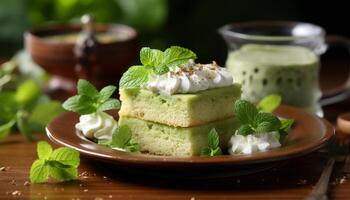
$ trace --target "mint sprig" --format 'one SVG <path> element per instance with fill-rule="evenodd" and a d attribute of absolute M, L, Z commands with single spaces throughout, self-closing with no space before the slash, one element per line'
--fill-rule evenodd
<path fill-rule="evenodd" d="M 291 120 L 281 120 L 277 117 L 271 113 L 258 110 L 254 105 L 247 101 L 243 100 L 236 100 L 234 107 L 234 112 L 237 118 L 241 125 L 238 129 L 238 134 L 244 135 L 264 133 L 267 132 L 277 132 L 276 136 L 282 143 L 286 135 L 287 135 L 288 131 L 295 121 Z"/>
<path fill-rule="evenodd" d="M 77 90 L 78 94 L 74 96 L 67 99 L 63 104 L 63 108 L 69 111 L 76 112 L 82 115 L 91 113 L 120 108 L 120 102 L 116 99 L 111 98 L 116 89 L 116 86 L 108 86 L 104 87 L 101 91 L 98 91 L 92 84 L 85 80 L 79 79 L 77 86 Z"/>
<path fill-rule="evenodd" d="M 112 135 L 112 140 L 107 141 L 105 140 L 99 140 L 98 143 L 102 145 L 109 146 L 110 148 L 114 148 L 123 149 L 129 152 L 135 152 L 139 150 L 139 146 L 136 140 L 132 137 L 132 133 L 130 128 L 126 125 L 124 125 L 117 128 Z"/>
<path fill-rule="evenodd" d="M 148 82 L 149 75 L 156 74 L 160 75 L 168 72 L 172 68 L 179 66 L 186 63 L 191 59 L 195 60 L 197 57 L 195 53 L 188 49 L 181 47 L 177 46 L 173 46 L 166 49 L 164 52 L 156 49 L 152 49 L 148 47 L 142 48 L 140 52 L 140 60 L 142 65 L 133 66 L 128 69 L 123 75 L 120 81 L 119 86 L 121 88 L 128 89 L 139 88 L 143 85 Z"/>
<path fill-rule="evenodd" d="M 77 178 L 77 169 L 80 163 L 79 152 L 75 150 L 66 147 L 62 147 L 54 150 L 52 148 L 48 143 L 44 141 L 39 141 L 37 147 L 38 159 L 34 161 L 31 167 L 30 172 L 30 179 L 32 183 L 40 183 L 47 182 L 50 176 L 58 181 L 65 181 L 72 180 Z"/>
<path fill-rule="evenodd" d="M 219 135 L 214 127 L 213 129 L 211 129 L 208 135 L 208 147 L 203 148 L 201 151 L 201 156 L 213 156 L 222 155 L 222 151 L 220 147 L 219 146 L 220 141 L 219 139 Z"/>

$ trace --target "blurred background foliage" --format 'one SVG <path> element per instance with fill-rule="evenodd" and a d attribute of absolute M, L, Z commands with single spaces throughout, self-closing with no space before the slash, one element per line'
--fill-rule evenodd
<path fill-rule="evenodd" d="M 165 48 L 170 45 L 179 45 L 187 47 L 195 51 L 202 62 L 210 61 L 214 58 L 222 64 L 226 56 L 226 48 L 224 42 L 216 32 L 217 28 L 225 24 L 239 21 L 272 19 L 273 20 L 292 20 L 312 22 L 325 27 L 329 33 L 349 35 L 350 31 L 347 25 L 347 10 L 346 1 L 318 1 L 284 0 L 276 1 L 270 0 L 157 0 L 0 0 L 0 57 L 8 57 L 23 47 L 23 32 L 33 27 L 56 23 L 77 23 L 81 15 L 89 13 L 94 15 L 97 22 L 108 23 L 124 23 L 135 27 L 140 32 L 140 41 L 142 46 L 150 46 L 154 48 Z"/>

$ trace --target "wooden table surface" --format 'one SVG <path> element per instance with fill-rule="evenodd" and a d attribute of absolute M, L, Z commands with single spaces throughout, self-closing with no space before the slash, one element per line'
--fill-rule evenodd
<path fill-rule="evenodd" d="M 232 178 L 213 180 L 181 180 L 165 179 L 136 175 L 126 175 L 105 164 L 82 157 L 79 169 L 79 178 L 75 181 L 62 183 L 28 184 L 28 177 L 31 164 L 37 157 L 36 152 L 36 142 L 25 141 L 19 134 L 14 134 L 0 142 L 0 199 L 106 199 L 183 199 L 190 200 L 213 199 L 252 199 L 257 200 L 276 199 L 301 199 L 310 192 L 320 175 L 326 161 L 322 153 L 316 152 L 303 157 L 287 161 L 276 167 L 267 171 L 252 175 Z M 343 163 L 340 158 L 336 164 L 330 184 L 329 193 L 330 199 L 350 199 L 350 181 L 342 173 Z M 333 122 L 335 118 L 339 113 L 350 110 L 350 101 L 346 101 L 325 108 L 325 117 Z M 342 142 L 348 143 L 349 138 L 343 135 L 338 135 Z M 38 139 L 49 140 L 43 133 Z"/>

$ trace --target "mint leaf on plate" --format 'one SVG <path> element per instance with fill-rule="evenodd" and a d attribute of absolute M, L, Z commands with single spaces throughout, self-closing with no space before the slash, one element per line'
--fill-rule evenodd
<path fill-rule="evenodd" d="M 253 124 L 256 116 L 258 114 L 258 110 L 257 109 L 254 105 L 247 101 L 243 100 L 237 100 L 234 105 L 234 112 L 237 118 L 241 124 Z"/>
<path fill-rule="evenodd" d="M 219 146 L 219 142 L 220 142 L 219 138 L 219 134 L 217 132 L 215 128 L 211 129 L 208 135 L 208 147 L 203 148 L 201 151 L 201 156 L 213 156 L 222 155 L 222 151 L 220 147 Z"/>
<path fill-rule="evenodd" d="M 132 134 L 131 129 L 126 125 L 124 125 L 119 127 L 116 129 L 112 136 L 112 140 L 109 145 L 112 148 L 117 148 L 124 149 L 128 151 L 133 152 L 138 151 L 139 147 L 137 142 L 132 138 Z"/>
<path fill-rule="evenodd" d="M 272 94 L 265 97 L 258 103 L 257 108 L 262 111 L 267 112 L 272 112 L 281 104 L 282 100 L 281 96 L 276 94 Z"/>
<path fill-rule="evenodd" d="M 77 84 L 77 90 L 78 94 L 83 95 L 85 95 L 91 97 L 97 96 L 99 93 L 97 89 L 96 89 L 94 85 L 93 85 L 89 82 L 83 79 L 80 79 Z"/>
<path fill-rule="evenodd" d="M 85 80 L 79 80 L 77 86 L 78 90 L 78 94 L 67 99 L 63 104 L 63 108 L 69 111 L 76 112 L 82 115 L 96 112 L 101 111 L 120 108 L 120 102 L 116 99 L 111 98 L 116 89 L 116 86 L 107 86 L 101 89 L 100 93 L 92 84 Z"/>

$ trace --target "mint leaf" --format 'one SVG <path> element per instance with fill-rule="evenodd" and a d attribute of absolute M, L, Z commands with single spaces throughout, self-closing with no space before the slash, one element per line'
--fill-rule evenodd
<path fill-rule="evenodd" d="M 200 155 L 203 156 L 210 156 L 211 154 L 211 148 L 207 147 L 206 147 L 202 149 Z"/>
<path fill-rule="evenodd" d="M 154 73 L 158 75 L 160 75 L 166 73 L 170 70 L 168 66 L 166 65 L 159 65 L 158 67 L 154 68 Z"/>
<path fill-rule="evenodd" d="M 214 149 L 218 147 L 220 141 L 219 140 L 219 136 L 216 130 L 215 129 L 214 127 L 213 129 L 211 129 L 208 135 L 208 142 L 209 148 L 210 148 Z"/>
<path fill-rule="evenodd" d="M 52 148 L 48 143 L 44 141 L 40 141 L 37 145 L 37 150 L 39 159 L 33 162 L 30 173 L 30 179 L 32 183 L 39 183 L 46 182 L 49 176 L 59 181 L 63 181 L 75 179 L 77 176 L 77 168 L 80 162 L 79 154 L 76 150 L 65 147 L 57 148 L 59 149 L 53 150 Z"/>
<path fill-rule="evenodd" d="M 290 119 L 282 119 L 281 121 L 281 125 L 280 130 L 284 131 L 288 131 L 292 126 L 294 124 L 294 120 Z"/>
<path fill-rule="evenodd" d="M 54 160 L 59 162 L 65 165 L 69 165 L 75 167 L 77 167 L 80 163 L 79 152 L 73 149 L 72 149 L 65 147 L 61 147 L 53 151 L 50 157 L 50 160 Z"/>
<path fill-rule="evenodd" d="M 49 167 L 49 172 L 51 177 L 55 178 L 57 180 L 63 181 L 67 181 L 75 179 L 78 175 L 78 171 L 77 168 L 73 167 L 64 168 L 54 167 Z"/>
<path fill-rule="evenodd" d="M 108 100 L 109 100 L 109 99 L 113 94 L 115 92 L 116 88 L 115 86 L 107 86 L 103 88 L 102 88 L 100 92 L 99 91 L 98 99 L 100 102 L 104 102 Z"/>
<path fill-rule="evenodd" d="M 264 132 L 267 132 L 274 131 L 278 130 L 281 126 L 281 123 L 279 119 L 271 113 L 261 112 L 259 112 L 256 116 L 255 121 L 254 119 L 255 127 L 259 127 L 259 124 L 262 128 L 264 126 L 267 131 Z M 266 122 L 270 123 L 270 125 L 267 125 Z M 265 122 L 265 125 L 261 125 L 261 124 Z"/>
<path fill-rule="evenodd" d="M 287 137 L 289 129 L 293 126 L 294 122 L 294 120 L 290 119 L 282 119 L 281 122 L 281 126 L 279 132 L 278 130 L 279 136 L 278 140 L 279 138 L 280 143 L 283 143 L 284 142 L 286 137 Z"/>
<path fill-rule="evenodd" d="M 69 98 L 62 104 L 63 108 L 69 111 L 76 112 L 82 115 L 106 110 L 115 109 L 120 107 L 120 102 L 116 99 L 110 98 L 116 90 L 116 86 L 105 86 L 99 93 L 97 90 L 92 84 L 85 80 L 80 79 L 78 83 L 78 95 Z"/>
<path fill-rule="evenodd" d="M 123 125 L 123 126 L 118 127 L 112 136 L 112 140 L 110 144 L 108 145 L 112 148 L 119 148 L 124 149 L 128 151 L 133 152 L 138 151 L 139 147 L 138 148 L 138 143 L 132 138 L 132 134 L 131 130 L 127 125 Z"/>
<path fill-rule="evenodd" d="M 163 54 L 165 54 L 161 51 L 156 49 L 152 49 L 148 47 L 145 47 L 141 49 L 140 54 L 140 60 L 143 65 L 146 66 L 156 67 L 162 64 L 163 60 Z"/>
<path fill-rule="evenodd" d="M 61 105 L 58 101 L 48 101 L 48 102 L 36 105 L 31 113 L 29 121 L 32 123 L 34 122 L 43 126 L 45 126 L 55 117 L 64 111 Z"/>
<path fill-rule="evenodd" d="M 63 104 L 63 108 L 69 111 L 75 112 L 79 113 L 83 115 L 92 113 L 96 111 L 96 107 L 94 105 L 94 101 L 90 98 L 86 96 L 83 96 L 77 95 L 67 99 Z"/>
<path fill-rule="evenodd" d="M 32 133 L 31 126 L 29 120 L 29 113 L 27 111 L 23 110 L 19 110 L 16 114 L 17 127 L 22 135 L 27 139 L 30 140 L 34 140 L 33 134 Z"/>
<path fill-rule="evenodd" d="M 27 80 L 25 81 L 19 85 L 16 91 L 15 98 L 18 103 L 22 104 L 26 104 L 30 103 L 39 97 L 40 93 L 40 89 L 38 85 L 35 81 L 31 80 Z"/>
<path fill-rule="evenodd" d="M 247 101 L 243 100 L 237 100 L 234 105 L 234 112 L 237 118 L 241 124 L 247 124 L 254 123 L 255 118 L 258 113 L 258 111 L 256 107 L 254 105 Z"/>
<path fill-rule="evenodd" d="M 47 181 L 49 176 L 49 169 L 47 165 L 45 164 L 45 160 L 36 160 L 32 165 L 30 171 L 30 179 L 32 183 L 42 183 Z"/>
<path fill-rule="evenodd" d="M 258 103 L 257 108 L 262 111 L 267 112 L 273 112 L 281 103 L 282 99 L 280 95 L 273 94 L 265 97 Z"/>
<path fill-rule="evenodd" d="M 15 92 L 13 92 L 1 91 L 0 94 L 0 123 L 3 123 L 11 121 L 15 116 L 18 108 L 18 104 L 15 98 Z"/>
<path fill-rule="evenodd" d="M 254 132 L 250 125 L 244 124 L 240 126 L 238 130 L 238 134 L 246 136 L 247 135 L 254 133 Z"/>
<path fill-rule="evenodd" d="M 108 100 L 103 103 L 98 107 L 97 111 L 103 111 L 115 109 L 119 109 L 120 107 L 120 101 L 116 99 L 110 99 Z"/>
<path fill-rule="evenodd" d="M 8 122 L 4 124 L 0 125 L 0 140 L 8 136 L 10 132 L 12 127 L 15 125 L 16 121 L 17 120 L 13 119 Z"/>
<path fill-rule="evenodd" d="M 219 134 L 217 132 L 215 128 L 211 129 L 208 135 L 208 147 L 204 147 L 201 151 L 201 156 L 211 156 L 222 155 L 222 152 L 220 147 L 219 146 L 219 142 L 220 142 L 219 138 Z"/>
<path fill-rule="evenodd" d="M 215 156 L 222 155 L 222 151 L 220 147 L 216 147 L 218 148 L 213 149 L 211 152 L 210 156 Z"/>
<path fill-rule="evenodd" d="M 39 141 L 37 145 L 37 151 L 39 159 L 48 159 L 50 156 L 53 150 L 51 146 L 52 145 L 50 145 L 45 141 Z"/>
<path fill-rule="evenodd" d="M 84 95 L 92 97 L 93 96 L 97 96 L 98 94 L 98 92 L 95 86 L 94 86 L 89 82 L 85 80 L 81 79 L 80 79 L 77 84 L 77 91 L 79 95 Z"/>
<path fill-rule="evenodd" d="M 172 46 L 164 51 L 163 63 L 169 68 L 172 68 L 186 63 L 191 59 L 195 60 L 197 57 L 195 53 L 188 49 L 182 47 L 176 46 Z"/>
<path fill-rule="evenodd" d="M 141 87 L 146 83 L 148 82 L 149 76 L 150 75 L 152 71 L 149 69 L 143 66 L 132 66 L 123 74 L 119 84 L 119 88 L 124 89 L 140 88 Z"/>
<path fill-rule="evenodd" d="M 121 126 L 113 133 L 112 138 L 112 144 L 111 144 L 113 147 L 124 148 L 125 144 L 130 140 L 132 135 L 129 127 L 125 125 L 124 125 L 122 126 Z"/>

